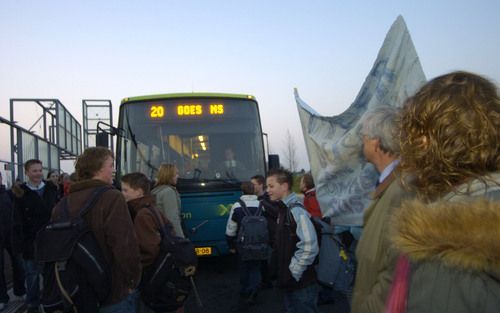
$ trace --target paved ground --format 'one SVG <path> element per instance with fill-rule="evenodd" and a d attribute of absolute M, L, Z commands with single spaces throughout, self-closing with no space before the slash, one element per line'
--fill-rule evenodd
<path fill-rule="evenodd" d="M 237 261 L 236 257 L 230 256 L 231 257 L 204 258 L 200 260 L 199 269 L 195 280 L 203 305 L 202 309 L 197 305 L 195 295 L 191 295 L 186 304 L 185 309 L 185 313 L 231 313 L 235 312 L 254 313 L 278 313 L 283 312 L 281 305 L 282 301 L 282 297 L 279 291 L 275 289 L 266 289 L 261 291 L 258 295 L 257 300 L 257 304 L 244 310 L 238 307 L 239 289 L 239 283 Z M 10 302 L 4 313 L 25 312 L 23 302 L 19 299 Z M 324 305 L 319 307 L 321 313 L 331 313 L 342 312 L 334 305 Z M 12 290 L 8 292 L 11 294 Z"/>
<path fill-rule="evenodd" d="M 185 313 L 229 313 L 234 312 L 257 313 L 276 313 L 283 312 L 281 307 L 282 299 L 281 295 L 277 289 L 270 289 L 262 290 L 258 295 L 257 300 L 257 304 L 243 311 L 239 309 L 237 304 L 239 296 L 238 290 L 239 286 L 238 276 L 237 259 L 234 257 L 225 257 L 221 258 L 213 258 L 201 259 L 199 270 L 196 278 L 196 282 L 204 308 L 199 308 L 196 304 L 195 296 L 190 296 L 185 307 Z M 321 312 L 335 312 L 335 308 L 333 305 L 319 306 Z"/>

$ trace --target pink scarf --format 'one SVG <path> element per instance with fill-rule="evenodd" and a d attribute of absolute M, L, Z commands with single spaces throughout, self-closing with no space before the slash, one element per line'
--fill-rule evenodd
<path fill-rule="evenodd" d="M 406 309 L 408 295 L 409 279 L 410 265 L 408 257 L 404 255 L 400 255 L 397 261 L 394 277 L 388 299 L 385 313 L 404 313 Z"/>

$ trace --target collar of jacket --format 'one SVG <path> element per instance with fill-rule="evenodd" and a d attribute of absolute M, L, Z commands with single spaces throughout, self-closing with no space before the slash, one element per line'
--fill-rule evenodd
<path fill-rule="evenodd" d="M 175 186 L 166 184 L 167 185 L 156 185 L 153 189 L 153 191 L 158 192 L 162 191 L 162 190 L 170 188 L 177 192 L 177 190 Z"/>
<path fill-rule="evenodd" d="M 316 195 L 315 188 L 312 188 L 304 192 L 304 195 L 307 196 L 311 196 L 311 197 Z"/>
<path fill-rule="evenodd" d="M 286 198 L 281 201 L 287 205 L 285 206 L 289 207 L 290 209 L 295 206 L 293 205 L 298 202 L 299 202 L 298 198 L 295 192 L 292 191 Z"/>
<path fill-rule="evenodd" d="M 381 197 L 381 196 L 384 192 L 396 178 L 395 170 L 393 170 L 376 188 L 372 193 L 371 196 L 372 199 L 376 199 Z"/>
<path fill-rule="evenodd" d="M 112 185 L 106 183 L 106 182 L 96 179 L 90 179 L 86 180 L 82 180 L 71 184 L 70 187 L 70 193 L 76 192 L 87 189 L 92 188 L 103 186 L 110 186 Z"/>
<path fill-rule="evenodd" d="M 143 197 L 132 200 L 127 203 L 129 210 L 133 218 L 135 217 L 140 210 L 148 206 L 154 206 L 155 204 L 155 197 L 151 195 L 148 195 Z"/>
<path fill-rule="evenodd" d="M 500 201 L 488 199 L 483 196 L 470 196 L 468 198 L 463 195 L 458 201 L 443 200 L 431 203 L 425 203 L 420 200 L 415 200 L 403 203 L 402 207 L 396 211 L 392 221 L 391 230 L 391 238 L 396 247 L 413 261 L 438 261 L 449 266 L 466 270 L 485 272 L 500 279 L 500 221 Z M 483 183 L 483 195 L 487 188 Z M 475 195 L 479 194 L 477 189 Z"/>
<path fill-rule="evenodd" d="M 21 183 L 23 184 L 14 184 L 12 187 L 12 191 L 14 195 L 18 198 L 22 198 L 26 192 L 31 192 L 29 191 L 35 192 L 35 191 L 28 187 L 26 183 Z M 44 184 L 44 188 L 53 189 L 57 189 L 57 185 L 56 187 L 52 182 L 43 180 Z"/>

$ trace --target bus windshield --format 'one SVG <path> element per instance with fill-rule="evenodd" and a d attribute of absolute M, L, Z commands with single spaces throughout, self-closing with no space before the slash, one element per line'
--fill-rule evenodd
<path fill-rule="evenodd" d="M 142 172 L 154 179 L 161 163 L 175 164 L 179 171 L 179 184 L 204 181 L 211 182 L 237 182 L 249 180 L 255 174 L 264 174 L 264 154 L 262 134 L 256 101 L 241 99 L 187 98 L 175 99 L 139 101 L 123 104 L 120 113 L 119 127 L 124 130 L 124 136 L 119 137 L 117 162 L 118 161 L 119 175 L 137 171 Z"/>

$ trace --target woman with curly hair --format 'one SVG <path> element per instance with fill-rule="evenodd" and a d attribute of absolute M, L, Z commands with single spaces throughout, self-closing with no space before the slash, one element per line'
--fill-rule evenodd
<path fill-rule="evenodd" d="M 402 254 L 398 261 L 386 311 L 392 313 L 424 313 L 499 312 L 500 305 L 500 100 L 496 86 L 483 77 L 468 72 L 454 72 L 433 79 L 408 100 L 402 111 L 400 120 L 401 174 L 406 183 L 410 179 L 420 198 L 404 204 L 393 218 L 393 243 Z"/>

